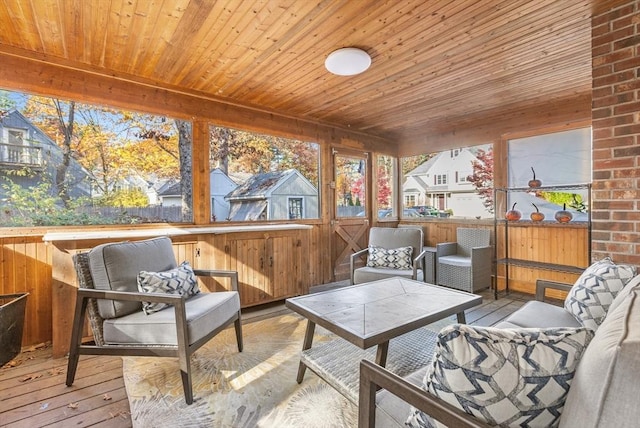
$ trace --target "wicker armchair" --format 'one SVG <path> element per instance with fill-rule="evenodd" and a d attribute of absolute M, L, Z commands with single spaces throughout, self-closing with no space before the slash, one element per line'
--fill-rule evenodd
<path fill-rule="evenodd" d="M 457 228 L 457 242 L 441 243 L 436 245 L 436 254 L 437 266 L 436 270 L 437 284 L 473 293 L 491 286 L 492 250 L 490 243 L 490 233 L 489 229 Z"/>
<path fill-rule="evenodd" d="M 79 284 L 70 346 L 66 385 L 72 386 L 80 355 L 104 355 L 177 357 L 182 380 L 186 404 L 191 404 L 193 400 L 190 357 L 195 351 L 233 322 L 239 351 L 243 348 L 241 324 L 240 301 L 237 289 L 237 272 L 217 270 L 193 270 L 197 276 L 230 277 L 233 291 L 206 293 L 202 292 L 188 298 L 179 294 L 147 293 L 138 292 L 136 278 L 141 270 L 161 272 L 177 266 L 169 238 L 157 238 L 143 241 L 106 244 L 97 247 L 87 253 L 79 253 L 73 257 Z M 82 344 L 82 336 L 87 310 L 95 344 Z M 142 302 L 163 303 L 170 306 L 148 315 L 142 312 Z"/>

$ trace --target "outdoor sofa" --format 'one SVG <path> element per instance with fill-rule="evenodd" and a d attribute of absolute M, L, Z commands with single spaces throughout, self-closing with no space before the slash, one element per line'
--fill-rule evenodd
<path fill-rule="evenodd" d="M 419 427 L 444 426 L 454 427 L 519 426 L 552 426 L 585 428 L 637 426 L 640 416 L 638 401 L 640 394 L 640 277 L 633 267 L 613 264 L 608 258 L 587 268 L 573 287 L 546 281 L 537 281 L 536 301 L 529 302 L 498 325 L 489 328 L 455 325 L 444 328 L 439 334 L 432 363 L 402 378 L 368 361 L 362 361 L 360 366 L 359 427 Z M 527 358 L 534 354 L 537 341 L 544 342 L 544 352 L 551 350 L 552 367 L 535 367 L 536 375 L 555 370 L 560 366 L 574 366 L 557 373 L 557 382 L 526 381 L 513 372 L 527 372 Z M 508 358 L 502 360 L 492 354 L 493 346 L 501 347 L 504 337 L 524 337 L 528 340 L 508 349 L 521 352 L 516 359 L 519 367 Z M 514 404 L 500 397 L 501 384 L 513 383 L 516 378 L 524 393 L 517 398 L 518 404 L 530 409 L 516 409 Z M 544 302 L 544 291 L 549 288 L 570 290 L 563 307 Z M 488 360 L 493 373 L 472 373 L 479 358 Z M 465 333 L 482 339 L 465 348 L 458 346 Z M 545 403 L 544 392 L 560 393 L 557 400 Z M 467 353 L 457 360 L 450 355 L 462 349 Z M 512 395 L 519 387 L 503 392 Z M 497 368 L 503 362 L 505 369 Z"/>

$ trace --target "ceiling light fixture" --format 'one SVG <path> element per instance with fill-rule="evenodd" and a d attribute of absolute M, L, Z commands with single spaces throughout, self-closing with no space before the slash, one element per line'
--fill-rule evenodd
<path fill-rule="evenodd" d="M 349 47 L 339 49 L 332 52 L 328 55 L 325 61 L 325 66 L 327 70 L 334 74 L 342 76 L 349 76 L 359 74 L 367 70 L 371 63 L 371 58 L 368 53 L 363 50 L 358 48 Z"/>

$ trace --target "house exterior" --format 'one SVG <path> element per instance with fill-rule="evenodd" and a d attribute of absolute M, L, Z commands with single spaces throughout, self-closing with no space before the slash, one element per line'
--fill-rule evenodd
<path fill-rule="evenodd" d="M 466 179 L 473 174 L 472 162 L 478 160 L 474 152 L 483 146 L 474 148 L 459 148 L 441 152 L 406 174 L 403 185 L 404 203 L 405 208 L 417 206 L 432 206 L 439 210 L 452 212 L 454 217 L 483 218 L 492 218 L 493 214 L 484 207 L 483 202 L 472 183 Z"/>
<path fill-rule="evenodd" d="M 172 180 L 167 180 L 158 190 L 158 195 L 159 201 L 161 206 L 166 207 L 178 206 L 182 206 L 182 197 L 181 186 L 180 181 Z"/>
<path fill-rule="evenodd" d="M 234 190 L 239 185 L 219 168 L 215 168 L 210 173 L 211 210 L 212 221 L 221 221 L 229 219 L 230 207 L 230 202 L 224 197 Z"/>
<path fill-rule="evenodd" d="M 62 163 L 63 155 L 61 148 L 39 128 L 17 110 L 12 110 L 5 113 L 0 112 L 0 179 L 8 178 L 25 189 L 46 182 L 51 183 L 51 195 L 57 194 L 57 189 L 55 183 L 56 168 Z M 72 158 L 66 175 L 70 179 L 69 196 L 74 199 L 91 196 L 91 174 Z M 5 189 L 0 185 L 0 200 L 7 197 Z M 30 173 L 26 175 L 14 173 L 24 169 Z"/>
<path fill-rule="evenodd" d="M 298 219 L 319 218 L 319 209 L 318 190 L 298 171 L 294 169 L 289 170 L 264 173 L 254 175 L 244 183 L 225 196 L 230 205 L 229 219 L 233 221 L 254 220 Z"/>

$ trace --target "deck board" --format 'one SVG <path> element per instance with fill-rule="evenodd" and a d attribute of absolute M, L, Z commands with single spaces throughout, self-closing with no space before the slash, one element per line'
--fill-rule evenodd
<path fill-rule="evenodd" d="M 65 382 L 67 358 L 52 359 L 50 346 L 24 351 L 15 360 L 21 363 L 14 367 L 5 366 L 0 369 L 0 427 L 45 427 L 94 426 L 106 428 L 115 427 L 119 428 L 132 426 L 129 406 L 122 376 L 122 361 L 121 357 L 105 356 L 81 356 L 75 381 L 72 387 L 66 387 Z M 533 298 L 530 294 L 511 293 L 494 301 L 492 293 L 488 290 L 481 293 L 483 300 L 482 304 L 466 312 L 467 324 L 486 326 L 495 324 Z M 250 322 L 286 311 L 283 305 L 270 304 L 264 308 L 252 308 L 245 313 L 243 322 Z M 325 285 L 317 287 L 316 291 L 334 287 Z M 34 379 L 27 380 L 32 374 Z"/>

